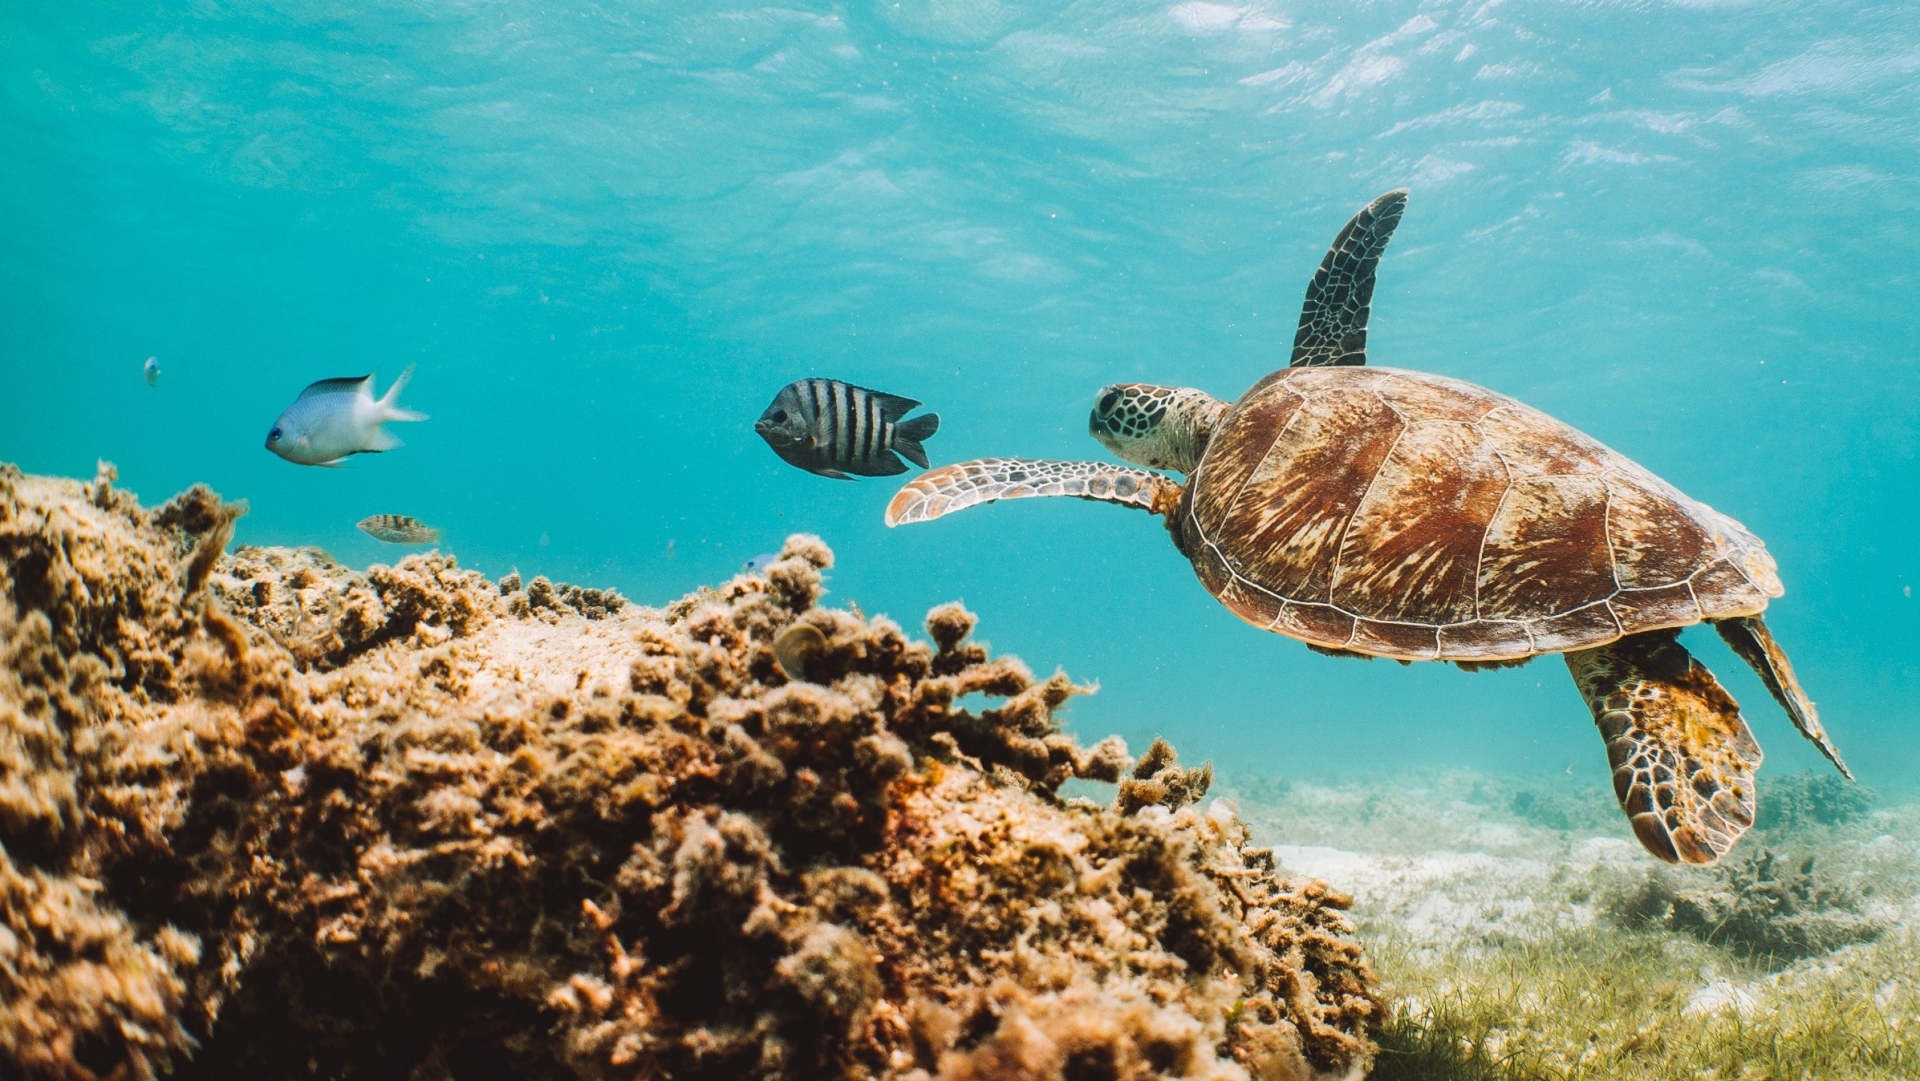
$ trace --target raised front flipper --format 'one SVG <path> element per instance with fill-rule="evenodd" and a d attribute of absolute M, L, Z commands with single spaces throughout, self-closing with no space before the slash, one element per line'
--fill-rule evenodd
<path fill-rule="evenodd" d="M 1307 290 L 1289 366 L 1353 366 L 1366 364 L 1366 331 L 1377 265 L 1405 209 L 1408 193 L 1404 188 L 1381 195 L 1354 216 L 1335 239 Z"/>
<path fill-rule="evenodd" d="M 1853 776 L 1825 732 L 1813 703 L 1802 689 L 1784 652 L 1758 615 L 1719 620 L 1714 627 L 1733 650 L 1755 670 L 1772 695 L 1787 713 L 1798 730 L 1808 739 L 1850 780 Z"/>
<path fill-rule="evenodd" d="M 1067 462 L 1013 458 L 986 458 L 957 463 L 926 472 L 902 488 L 889 503 L 886 513 L 887 526 L 928 521 L 975 505 L 1002 499 L 1061 496 L 1107 501 L 1165 514 L 1177 502 L 1181 487 L 1159 473 L 1102 462 Z"/>
<path fill-rule="evenodd" d="M 1568 666 L 1606 742 L 1616 794 L 1642 846 L 1664 861 L 1708 865 L 1724 855 L 1753 824 L 1755 811 L 1754 774 L 1764 757 L 1732 697 L 1678 641 L 1678 631 L 1666 630 L 1632 635 L 1598 648 L 1565 654 Z"/>

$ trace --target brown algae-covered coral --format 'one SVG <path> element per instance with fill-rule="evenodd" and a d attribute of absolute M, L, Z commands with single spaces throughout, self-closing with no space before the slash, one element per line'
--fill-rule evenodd
<path fill-rule="evenodd" d="M 771 567 L 656 610 L 542 579 L 490 581 L 434 553 L 356 574 L 315 550 L 249 549 L 221 557 L 237 509 L 200 488 L 151 513 L 113 486 L 109 468 L 90 485 L 24 476 L 0 471 L 0 1049 L 1 1075 L 65 1079 L 154 1076 L 734 1078 L 1318 1078 L 1361 1074 L 1380 1001 L 1337 892 L 1278 872 L 1225 805 L 1200 806 L 1208 778 L 1159 744 L 1135 764 L 1116 739 L 1085 749 L 1059 728 L 1054 711 L 1082 688 L 988 653 L 957 604 L 929 613 L 925 644 L 884 618 L 816 606 L 831 553 L 815 538 L 792 537 Z M 821 633 L 798 681 L 775 666 L 771 642 L 798 622 Z M 1116 808 L 1058 796 L 1068 778 L 1122 781 Z M 975 713 L 955 704 L 975 693 L 997 704 Z"/>

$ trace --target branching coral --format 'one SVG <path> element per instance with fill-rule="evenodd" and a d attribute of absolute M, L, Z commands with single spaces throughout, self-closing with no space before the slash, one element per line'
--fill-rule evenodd
<path fill-rule="evenodd" d="M 1801 771 L 1783 777 L 1770 786 L 1756 818 L 1755 829 L 1785 834 L 1804 831 L 1817 826 L 1840 826 L 1863 819 L 1874 809 L 1877 797 L 1872 789 L 1845 780 L 1829 772 Z"/>
<path fill-rule="evenodd" d="M 1681 878 L 1664 869 L 1651 873 L 1642 882 L 1607 899 L 1608 909 L 1626 924 L 1657 924 L 1715 945 L 1724 945 L 1742 956 L 1784 962 L 1826 953 L 1845 945 L 1872 940 L 1887 928 L 1888 920 L 1867 910 L 1865 895 L 1846 882 L 1818 874 L 1814 855 L 1791 860 L 1768 848 L 1740 860 Z"/>
<path fill-rule="evenodd" d="M 1336 892 L 1278 872 L 1223 803 L 1202 812 L 1205 771 L 1181 769 L 1163 744 L 1133 764 L 1117 739 L 1084 749 L 1058 728 L 1054 711 L 1082 689 L 970 642 L 974 617 L 952 604 L 929 613 L 926 645 L 888 620 L 815 606 L 831 553 L 815 538 L 793 537 L 770 567 L 656 610 L 540 578 L 493 583 L 432 553 L 356 575 L 313 550 L 244 549 L 214 564 L 234 511 L 200 489 L 149 515 L 103 476 L 90 486 L 0 473 L 0 555 L 8 572 L 0 679 L 0 1048 L 28 1077 L 195 1076 L 451 1077 L 1296 1078 L 1354 1075 L 1365 1068 L 1379 1001 Z M 770 643 L 798 621 L 821 632 L 801 682 L 780 674 Z M 1067 778 L 1115 781 L 1133 773 L 1115 810 L 1057 796 Z M 976 692 L 998 701 L 978 714 L 955 705 Z"/>

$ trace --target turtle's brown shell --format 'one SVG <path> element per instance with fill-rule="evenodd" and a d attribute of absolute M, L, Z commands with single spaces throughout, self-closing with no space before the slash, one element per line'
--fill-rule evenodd
<path fill-rule="evenodd" d="M 1739 523 L 1691 499 L 1625 457 L 1541 411 L 1475 385 L 1434 375 L 1372 367 L 1296 367 L 1275 372 L 1249 390 L 1217 428 L 1170 524 L 1205 587 L 1245 621 L 1321 647 L 1405 660 L 1497 661 L 1599 646 L 1627 634 L 1759 612 L 1783 590 L 1765 546 Z"/>

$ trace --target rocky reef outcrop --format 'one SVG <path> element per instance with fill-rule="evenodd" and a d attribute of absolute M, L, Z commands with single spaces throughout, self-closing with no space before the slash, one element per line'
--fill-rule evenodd
<path fill-rule="evenodd" d="M 1381 1003 L 1338 892 L 1279 872 L 1225 804 L 1201 805 L 1208 778 L 1159 743 L 1136 763 L 1117 739 L 1084 748 L 1060 729 L 1054 712 L 1083 688 L 989 653 L 957 604 L 929 612 L 924 643 L 887 619 L 818 605 L 828 548 L 796 535 L 769 567 L 657 609 L 539 578 L 493 582 L 434 553 L 357 574 L 312 549 L 226 549 L 238 509 L 199 487 L 149 512 L 102 470 L 90 485 L 0 469 L 0 1077 L 77 1079 L 173 1077 L 476 1078 L 1321 1078 L 1363 1073 Z M 799 621 L 822 633 L 799 682 L 773 663 L 771 641 Z M 1121 783 L 1113 807 L 1058 795 L 1068 778 Z"/>

